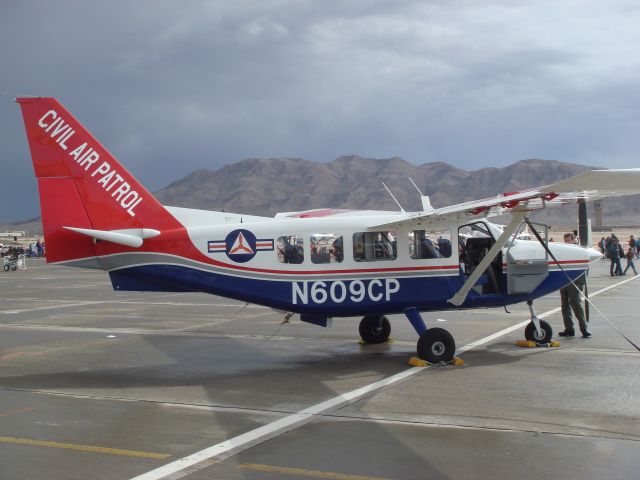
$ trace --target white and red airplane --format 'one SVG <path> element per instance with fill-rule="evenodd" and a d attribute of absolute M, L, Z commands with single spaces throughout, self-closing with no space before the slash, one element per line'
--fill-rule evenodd
<path fill-rule="evenodd" d="M 38 186 L 48 263 L 108 270 L 114 290 L 203 292 L 268 306 L 283 312 L 300 314 L 301 320 L 326 327 L 332 317 L 362 316 L 359 331 L 366 343 L 381 343 L 388 339 L 391 325 L 385 315 L 404 313 L 419 335 L 417 350 L 419 357 L 432 363 L 451 360 L 455 352 L 455 340 L 444 328 L 427 328 L 419 312 L 501 306 L 527 301 L 533 318 L 524 333 L 528 339 L 547 343 L 553 334 L 550 326 L 536 317 L 531 301 L 561 288 L 585 272 L 590 263 L 602 257 L 598 251 L 576 245 L 517 239 L 517 233 L 531 211 L 551 205 L 640 192 L 640 169 L 590 171 L 551 185 L 436 209 L 422 196 L 422 212 L 366 211 L 325 209 L 277 214 L 274 218 L 163 206 L 54 98 L 19 98 Z M 498 227 L 486 218 L 510 212 L 512 220 L 506 227 Z"/>

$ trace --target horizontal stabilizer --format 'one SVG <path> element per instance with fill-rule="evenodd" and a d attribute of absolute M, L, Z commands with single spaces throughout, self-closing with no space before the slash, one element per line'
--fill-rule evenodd
<path fill-rule="evenodd" d="M 111 231 L 80 228 L 64 226 L 64 229 L 71 231 L 97 239 L 135 248 L 142 246 L 144 239 L 156 237 L 161 233 L 157 230 L 144 228 L 140 228 L 116 230 L 109 230 Z"/>

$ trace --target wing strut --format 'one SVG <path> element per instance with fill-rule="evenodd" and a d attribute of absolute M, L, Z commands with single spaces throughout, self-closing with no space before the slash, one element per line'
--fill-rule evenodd
<path fill-rule="evenodd" d="M 498 254 L 508 240 L 516 231 L 526 217 L 527 212 L 513 212 L 511 223 L 507 225 L 500 236 L 471 274 L 457 293 L 447 301 L 456 306 L 460 306 L 466 299 L 467 295 L 490 264 Z"/>

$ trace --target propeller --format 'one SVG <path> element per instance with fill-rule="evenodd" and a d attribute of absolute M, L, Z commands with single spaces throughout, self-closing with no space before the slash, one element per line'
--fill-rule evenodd
<path fill-rule="evenodd" d="M 580 245 L 584 247 L 589 247 L 592 245 L 591 236 L 591 231 L 588 218 L 587 207 L 585 199 L 578 199 L 578 229 Z M 588 274 L 585 274 L 584 292 L 585 302 L 584 309 L 586 322 L 588 323 L 590 318 L 590 304 L 588 294 Z"/>

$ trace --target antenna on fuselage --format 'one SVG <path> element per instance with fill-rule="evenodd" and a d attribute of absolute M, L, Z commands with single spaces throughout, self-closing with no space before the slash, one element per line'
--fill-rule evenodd
<path fill-rule="evenodd" d="M 435 210 L 430 203 L 430 201 L 429 196 L 423 194 L 421 191 L 412 179 L 411 177 L 408 177 L 410 181 L 416 189 L 420 195 L 422 207 L 423 212 L 430 213 L 431 213 Z"/>
<path fill-rule="evenodd" d="M 408 177 L 410 181 L 415 188 L 417 190 L 421 197 L 425 196 L 424 195 L 419 188 L 412 179 L 411 177 Z"/>
<path fill-rule="evenodd" d="M 382 180 L 380 180 L 385 189 L 386 189 L 392 198 L 399 207 L 402 213 L 406 211 L 404 209 L 390 190 Z"/>

